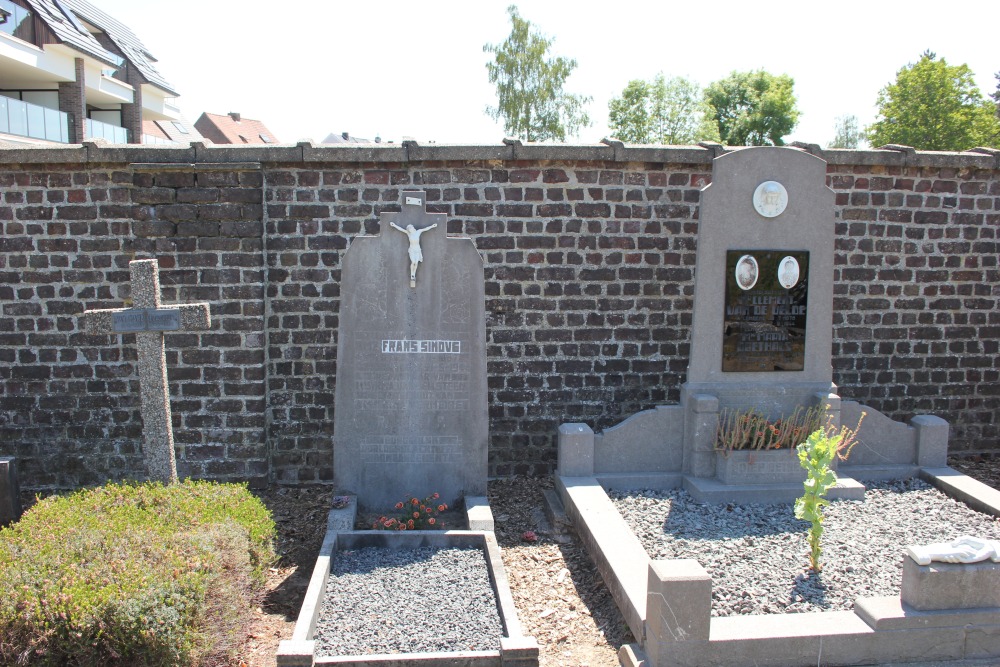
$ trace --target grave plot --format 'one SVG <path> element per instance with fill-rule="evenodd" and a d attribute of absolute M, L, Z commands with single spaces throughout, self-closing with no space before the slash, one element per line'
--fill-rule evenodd
<path fill-rule="evenodd" d="M 533 639 L 522 635 L 500 557 L 486 496 L 488 426 L 486 370 L 485 295 L 482 260 L 471 239 L 445 235 L 446 215 L 426 213 L 426 192 L 402 191 L 400 212 L 382 214 L 380 235 L 356 237 L 344 257 L 335 397 L 334 474 L 337 492 L 352 497 L 347 509 L 332 509 L 327 535 L 292 639 L 278 647 L 279 666 L 323 664 L 358 665 L 538 665 L 538 647 Z M 469 530 L 414 530 L 424 523 L 432 529 L 434 517 L 422 517 L 423 505 L 409 506 L 412 498 L 432 499 L 436 509 L 465 508 Z M 354 530 L 357 511 L 366 516 L 399 517 L 392 530 Z"/>
<path fill-rule="evenodd" d="M 927 544 L 971 534 L 1000 540 L 1000 519 L 977 511 L 919 480 L 873 483 L 867 487 L 865 501 L 835 500 L 826 508 L 822 544 L 822 572 L 810 572 L 806 534 L 808 523 L 795 519 L 791 504 L 702 504 L 680 488 L 665 492 L 643 491 L 612 491 L 609 496 L 652 560 L 689 558 L 697 560 L 712 577 L 712 616 L 840 611 L 851 611 L 858 597 L 899 596 L 902 571 L 901 544 Z"/>
<path fill-rule="evenodd" d="M 352 503 L 345 508 L 331 510 L 328 530 L 291 640 L 280 643 L 277 662 L 282 667 L 331 664 L 360 667 L 371 665 L 406 665 L 490 667 L 504 665 L 538 665 L 538 648 L 534 638 L 523 636 L 493 531 L 355 531 L 348 529 L 354 524 L 356 504 Z M 469 509 L 469 525 L 479 525 L 482 506 Z"/>
<path fill-rule="evenodd" d="M 586 423 L 560 426 L 557 487 L 567 510 L 639 644 L 622 652 L 623 663 L 660 667 L 688 665 L 847 665 L 1000 657 L 1000 600 L 976 593 L 1000 588 L 1000 564 L 989 559 L 942 567 L 940 563 L 915 564 L 905 551 L 916 540 L 932 539 L 932 545 L 955 537 L 953 524 L 946 530 L 918 511 L 910 531 L 894 532 L 874 518 L 854 521 L 851 529 L 875 542 L 873 532 L 894 537 L 875 549 L 887 559 L 863 566 L 870 588 L 843 592 L 843 599 L 832 605 L 833 589 L 818 586 L 821 577 L 794 579 L 802 569 L 781 561 L 792 583 L 783 590 L 771 580 L 726 581 L 723 563 L 739 564 L 745 552 L 756 553 L 760 566 L 790 545 L 805 561 L 809 551 L 764 513 L 747 519 L 758 526 L 737 526 L 701 549 L 659 552 L 652 560 L 635 532 L 622 518 L 607 492 L 646 488 L 675 500 L 718 505 L 689 520 L 691 531 L 713 515 L 739 522 L 737 507 L 748 503 L 771 504 L 784 516 L 804 487 L 794 448 L 818 424 L 792 416 L 818 412 L 819 423 L 836 432 L 843 426 L 857 430 L 857 443 L 836 466 L 838 481 L 828 494 L 846 506 L 867 504 L 866 484 L 872 488 L 870 512 L 877 511 L 876 490 L 883 481 L 919 477 L 978 510 L 1000 517 L 1000 493 L 946 467 L 949 424 L 932 415 L 916 415 L 906 425 L 838 395 L 831 369 L 834 227 L 833 194 L 825 184 L 826 163 L 810 154 L 788 148 L 746 148 L 715 158 L 712 183 L 703 190 L 700 208 L 690 362 L 679 405 L 657 406 L 596 435 Z M 833 566 L 828 576 L 847 575 L 861 563 Z M 993 527 L 972 538 L 996 539 Z M 653 519 L 641 535 L 659 530 Z M 756 596 L 765 600 L 760 608 L 749 602 Z M 778 434 L 801 428 L 790 438 Z"/>

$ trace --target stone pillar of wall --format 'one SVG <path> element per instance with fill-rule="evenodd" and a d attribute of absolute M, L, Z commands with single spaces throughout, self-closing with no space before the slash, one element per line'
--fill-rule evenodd
<path fill-rule="evenodd" d="M 129 138 L 129 143 L 142 144 L 142 125 L 143 115 L 142 84 L 146 82 L 144 78 L 133 65 L 128 64 L 126 68 L 126 80 L 134 89 L 133 104 L 122 104 L 122 124 L 128 130 Z"/>
<path fill-rule="evenodd" d="M 59 83 L 58 95 L 59 99 L 59 110 L 68 114 L 68 135 L 69 143 L 82 143 L 85 137 L 85 130 L 86 108 L 84 62 L 82 58 L 75 58 L 75 80 L 70 82 L 63 82 Z"/>

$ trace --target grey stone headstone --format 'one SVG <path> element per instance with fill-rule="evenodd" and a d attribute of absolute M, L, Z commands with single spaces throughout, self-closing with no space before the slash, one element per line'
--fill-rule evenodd
<path fill-rule="evenodd" d="M 704 393 L 719 396 L 720 407 L 757 407 L 779 414 L 810 400 L 814 394 L 832 390 L 831 342 L 832 338 L 833 266 L 835 224 L 833 191 L 825 185 L 826 163 L 813 155 L 790 148 L 761 147 L 736 150 L 714 160 L 713 182 L 703 191 L 699 222 L 691 354 L 687 380 L 688 393 Z M 743 372 L 723 371 L 727 283 L 731 293 L 735 286 L 726 261 L 732 251 L 750 255 L 761 254 L 759 263 L 763 269 L 768 252 L 778 257 L 808 253 L 808 265 L 799 281 L 808 287 L 808 305 L 804 326 L 796 325 L 796 332 L 804 328 L 804 351 L 800 364 L 758 364 L 768 370 L 753 370 L 750 364 L 729 364 Z M 778 311 L 785 306 L 772 294 L 784 291 L 770 273 L 774 269 L 767 261 L 768 276 L 760 276 L 748 295 L 763 288 L 767 293 L 756 301 L 772 304 L 761 326 L 780 331 Z M 762 185 L 773 181 L 782 185 L 786 194 L 784 208 L 779 212 L 762 210 L 760 199 L 755 197 Z M 745 345 L 748 350 L 769 349 L 774 334 L 765 334 L 762 345 Z"/>
<path fill-rule="evenodd" d="M 17 474 L 16 459 L 9 457 L 0 457 L 0 528 L 20 519 L 22 508 L 20 500 L 20 491 Z"/>
<path fill-rule="evenodd" d="M 426 213 L 424 191 L 403 191 L 401 212 L 382 214 L 380 235 L 356 237 L 344 257 L 335 396 L 334 475 L 339 492 L 356 494 L 362 509 L 387 510 L 407 495 L 423 497 L 435 492 L 452 505 L 465 496 L 486 495 L 488 426 L 486 365 L 485 290 L 482 260 L 471 239 L 446 236 L 446 215 Z M 411 288 L 412 236 L 391 226 L 404 230 L 411 224 L 415 231 L 426 229 L 419 237 L 420 259 Z"/>

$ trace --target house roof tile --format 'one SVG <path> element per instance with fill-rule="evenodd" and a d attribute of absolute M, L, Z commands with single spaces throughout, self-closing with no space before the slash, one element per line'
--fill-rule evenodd
<path fill-rule="evenodd" d="M 274 144 L 279 142 L 272 132 L 260 121 L 243 117 L 239 114 L 233 113 L 227 115 L 204 112 L 195 122 L 194 127 L 207 139 L 218 144 Z"/>

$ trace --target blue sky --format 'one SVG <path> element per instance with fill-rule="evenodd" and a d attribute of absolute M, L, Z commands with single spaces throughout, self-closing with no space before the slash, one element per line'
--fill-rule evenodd
<path fill-rule="evenodd" d="M 233 111 L 264 121 L 282 142 L 323 138 L 331 132 L 398 141 L 405 137 L 441 143 L 500 143 L 504 128 L 483 113 L 495 99 L 486 74 L 483 44 L 502 42 L 509 32 L 507 0 L 342 2 L 297 0 L 199 0 L 193 13 L 163 0 L 90 0 L 132 28 L 157 59 L 160 71 L 181 93 L 180 106 L 192 120 L 203 111 L 222 113 Z M 1000 49 L 990 31 L 1000 23 L 1000 1 L 968 0 L 950 5 L 920 0 L 822 3 L 805 0 L 794 2 L 592 2 L 588 0 L 520 0 L 519 12 L 555 41 L 552 52 L 579 61 L 566 89 L 594 97 L 588 108 L 594 125 L 581 131 L 578 142 L 596 142 L 607 135 L 607 103 L 633 78 L 685 76 L 704 86 L 734 70 L 764 69 L 793 77 L 802 118 L 789 139 L 825 144 L 833 137 L 836 116 L 854 114 L 866 125 L 874 120 L 877 91 L 895 78 L 895 72 L 929 48 L 952 64 L 968 63 L 985 94 L 997 88 L 993 73 L 1000 70 Z"/>

